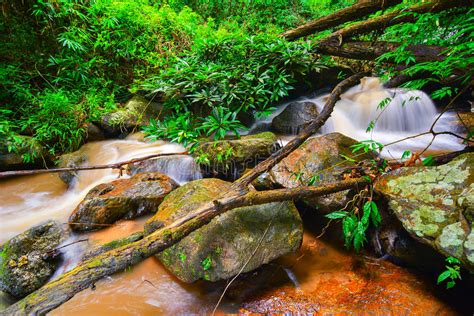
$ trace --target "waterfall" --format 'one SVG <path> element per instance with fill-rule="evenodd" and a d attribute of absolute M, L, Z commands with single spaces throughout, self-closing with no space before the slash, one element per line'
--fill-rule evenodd
<path fill-rule="evenodd" d="M 386 144 L 430 130 L 431 126 L 439 114 L 434 103 L 427 94 L 419 90 L 395 89 L 385 89 L 378 78 L 367 77 L 362 79 L 360 84 L 350 89 L 341 95 L 341 99 L 337 102 L 333 113 L 321 130 L 320 134 L 326 134 L 332 132 L 339 132 L 360 141 L 371 139 L 381 143 Z M 397 144 L 389 146 L 382 151 L 382 156 L 389 158 L 400 158 L 404 150 L 421 151 L 430 143 L 432 135 L 426 135 L 406 140 Z M 439 135 L 430 147 L 430 152 L 443 152 L 461 150 L 463 147 L 455 137 L 447 135 Z M 445 113 L 435 125 L 435 131 L 451 131 L 455 128 L 448 123 L 452 118 L 453 113 Z M 329 93 L 312 98 L 305 98 L 301 101 L 315 102 L 321 112 Z M 375 125 L 372 131 L 367 131 L 368 125 L 373 121 Z M 380 107 L 381 102 L 385 102 L 385 107 Z"/>

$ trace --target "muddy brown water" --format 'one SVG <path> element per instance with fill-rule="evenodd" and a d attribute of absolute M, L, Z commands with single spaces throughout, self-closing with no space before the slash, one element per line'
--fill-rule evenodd
<path fill-rule="evenodd" d="M 397 315 L 442 315 L 473 314 L 474 308 L 471 302 L 474 293 L 456 291 L 451 294 L 434 285 L 436 276 L 421 274 L 366 255 L 359 255 L 342 250 L 342 242 L 329 236 L 317 239 L 318 229 L 306 229 L 302 247 L 297 253 L 285 256 L 258 270 L 241 276 L 232 284 L 217 313 L 246 313 L 250 314 L 271 313 L 321 314 L 340 315 L 344 314 Z M 95 284 L 94 288 L 86 289 L 52 312 L 51 315 L 145 315 L 168 314 L 211 314 L 227 282 L 185 284 L 176 279 L 153 257 L 125 271 L 103 279 Z M 0 181 L 0 243 L 45 220 L 54 219 L 66 223 L 69 214 L 93 186 L 119 178 L 118 172 L 113 170 L 80 171 L 77 183 L 69 190 L 56 173 L 14 178 Z M 380 100 L 391 95 L 399 103 L 411 95 L 383 89 L 378 81 L 368 78 L 365 83 L 351 89 L 338 104 L 332 118 L 323 129 L 323 133 L 338 131 L 360 140 L 370 138 L 363 125 L 375 114 Z M 158 153 L 183 152 L 182 146 L 164 142 L 146 143 L 134 134 L 127 139 L 88 143 L 80 150 L 89 157 L 89 165 L 109 164 Z M 418 132 L 422 125 L 430 125 L 437 113 L 432 102 L 421 94 L 416 104 L 402 109 L 388 109 L 387 117 L 376 135 L 385 139 L 384 144 L 396 137 L 406 136 L 406 132 Z M 142 230 L 146 217 L 133 221 L 123 221 L 112 227 L 91 233 L 73 236 L 68 242 L 88 237 L 88 244 L 82 243 L 64 248 L 64 262 L 54 277 L 74 267 L 85 249 L 89 246 L 106 242 Z M 177 179 L 185 179 L 187 173 L 196 173 L 186 164 L 166 164 L 165 173 Z M 446 139 L 439 139 L 433 152 L 458 150 L 459 144 Z M 0 293 L 0 307 L 10 304 L 14 301 Z M 414 150 L 424 148 L 423 141 L 417 140 L 416 144 L 403 144 Z M 426 113 L 427 122 L 413 121 L 418 113 Z M 386 153 L 388 157 L 401 155 L 401 147 Z M 319 105 L 324 104 L 324 95 L 311 100 Z M 408 128 L 396 123 L 394 119 L 412 124 Z M 354 117 L 355 112 L 364 114 L 364 117 Z"/>

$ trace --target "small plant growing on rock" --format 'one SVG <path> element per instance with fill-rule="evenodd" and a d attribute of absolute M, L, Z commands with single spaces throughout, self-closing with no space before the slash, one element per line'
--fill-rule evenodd
<path fill-rule="evenodd" d="M 446 289 L 449 289 L 455 286 L 456 282 L 456 280 L 461 280 L 460 268 L 460 264 L 461 262 L 457 259 L 451 256 L 450 256 L 445 259 L 446 265 L 446 270 L 441 273 L 438 277 L 437 282 L 437 284 L 439 284 L 445 281 L 446 281 Z"/>

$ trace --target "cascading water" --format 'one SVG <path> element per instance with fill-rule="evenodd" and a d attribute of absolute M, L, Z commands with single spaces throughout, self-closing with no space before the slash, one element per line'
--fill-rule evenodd
<path fill-rule="evenodd" d="M 320 133 L 324 134 L 332 132 L 339 132 L 360 141 L 372 139 L 385 145 L 412 136 L 429 131 L 439 114 L 433 102 L 426 93 L 418 90 L 392 89 L 385 89 L 378 78 L 363 78 L 360 84 L 350 89 L 341 96 L 342 100 L 338 101 L 330 118 L 322 128 Z M 432 141 L 432 135 L 424 135 L 414 138 L 405 140 L 396 144 L 389 146 L 382 151 L 382 155 L 388 158 L 399 158 L 406 149 L 414 152 L 423 150 Z M 457 151 L 463 148 L 458 139 L 448 135 L 438 135 L 430 146 L 430 151 L 439 152 Z M 454 127 L 449 125 L 451 113 L 446 113 L 437 121 L 434 131 L 452 131 Z M 315 103 L 321 112 L 328 94 L 305 100 Z M 375 126 L 372 131 L 366 132 L 370 122 L 374 122 Z M 386 100 L 386 105 L 380 108 L 380 103 Z"/>
<path fill-rule="evenodd" d="M 367 281 L 349 268 L 357 265 L 353 256 L 338 250 L 324 241 L 305 234 L 303 248 L 295 257 L 281 258 L 281 265 L 292 267 L 285 269 L 294 285 L 288 288 L 278 282 L 272 285 L 274 293 L 289 293 L 294 296 L 308 294 L 312 301 L 328 301 L 328 295 L 338 301 L 348 301 L 347 310 L 357 313 L 372 308 L 397 312 L 397 306 L 407 306 L 413 312 L 452 311 L 429 292 L 421 280 L 414 281 L 415 275 L 384 262 L 377 263 L 383 267 L 376 278 Z M 52 315 L 129 314 L 142 315 L 189 313 L 208 313 L 212 311 L 225 285 L 185 284 L 179 282 L 161 266 L 157 259 L 149 258 L 128 271 L 108 277 L 98 282 L 94 291 L 87 289 L 78 294 L 71 300 L 52 312 Z M 369 122 L 379 116 L 378 104 L 389 96 L 393 100 L 380 116 L 372 135 L 375 140 L 385 143 L 416 133 L 428 130 L 438 113 L 431 100 L 423 92 L 384 89 L 376 78 L 365 78 L 360 85 L 346 92 L 336 106 L 333 115 L 320 132 L 325 133 L 337 131 L 360 140 L 369 139 L 371 134 L 365 132 Z M 48 174 L 20 177 L 0 181 L 0 245 L 9 238 L 47 219 L 54 219 L 66 223 L 69 215 L 90 189 L 96 185 L 118 179 L 118 170 L 99 170 L 79 171 L 76 182 L 69 188 L 59 179 L 58 174 Z M 86 156 L 88 165 L 110 164 L 159 153 L 183 152 L 182 146 L 162 142 L 146 143 L 131 135 L 128 139 L 97 142 L 86 144 L 80 150 Z M 157 158 L 131 168 L 131 172 L 161 171 L 181 183 L 202 178 L 194 161 L 190 156 L 172 156 Z M 88 238 L 87 245 L 101 244 L 142 230 L 146 217 L 130 221 L 122 221 L 111 227 L 95 232 L 73 236 L 67 243 L 80 238 Z M 85 245 L 81 243 L 63 248 L 64 262 L 53 278 L 74 266 L 80 258 Z M 423 147 L 429 142 L 430 138 L 406 141 L 386 152 L 395 156 L 394 151 Z M 439 137 L 434 144 L 440 150 L 456 150 L 463 147 L 456 141 Z M 236 313 L 241 303 L 233 301 L 221 304 L 220 311 Z M 284 109 L 285 103 L 274 114 L 255 125 L 266 130 L 272 119 Z M 368 288 L 375 288 L 380 295 L 362 300 L 348 298 L 364 295 Z M 315 102 L 321 110 L 327 94 L 306 100 Z M 265 279 L 262 285 L 253 280 L 243 287 L 265 287 L 270 279 Z M 0 293 L 0 306 L 14 302 Z M 447 120 L 441 119 L 437 130 L 447 130 Z"/>
<path fill-rule="evenodd" d="M 421 90 L 389 89 L 384 88 L 379 78 L 367 77 L 362 79 L 360 84 L 353 87 L 343 94 L 335 106 L 332 115 L 317 134 L 323 134 L 338 132 L 360 141 L 371 139 L 383 144 L 397 143 L 387 147 L 381 152 L 382 157 L 399 159 L 405 150 L 416 152 L 422 151 L 429 145 L 432 139 L 432 134 L 424 135 L 399 142 L 399 140 L 429 131 L 432 125 L 440 114 L 435 105 L 428 95 Z M 429 147 L 429 152 L 446 152 L 462 150 L 464 146 L 460 144 L 459 139 L 449 135 L 438 135 Z M 272 115 L 257 122 L 249 129 L 252 133 L 270 128 L 272 119 L 282 112 L 290 102 L 280 105 Z M 434 131 L 455 131 L 453 113 L 447 112 L 442 115 L 434 127 Z M 329 95 L 325 93 L 314 97 L 303 97 L 296 101 L 309 101 L 315 103 L 321 112 Z M 367 132 L 367 128 L 372 121 L 376 123 L 372 131 Z M 383 100 L 387 101 L 386 106 L 382 108 L 379 106 Z M 286 142 L 290 138 L 283 136 L 282 141 Z"/>

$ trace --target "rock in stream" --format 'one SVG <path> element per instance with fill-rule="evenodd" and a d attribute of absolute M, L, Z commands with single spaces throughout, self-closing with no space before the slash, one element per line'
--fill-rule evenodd
<path fill-rule="evenodd" d="M 0 289 L 18 298 L 24 297 L 44 285 L 56 270 L 58 262 L 56 259 L 57 253 L 53 250 L 68 237 L 69 233 L 60 223 L 53 221 L 49 221 L 33 227 L 21 234 L 14 237 L 1 246 L 0 259 Z"/>
<path fill-rule="evenodd" d="M 292 201 L 272 203 L 239 208 L 229 211 L 215 218 L 208 224 L 193 232 L 178 243 L 157 255 L 160 260 L 176 277 L 185 282 L 191 282 L 201 279 L 212 281 L 230 278 L 238 273 L 244 267 L 243 272 L 248 272 L 283 255 L 297 250 L 301 245 L 303 233 L 302 221 Z M 157 213 L 145 224 L 145 233 L 150 233 L 155 230 L 195 211 L 204 203 L 211 201 L 221 194 L 230 190 L 231 183 L 216 179 L 201 179 L 186 184 L 169 194 L 159 208 Z"/>
<path fill-rule="evenodd" d="M 94 230 L 102 228 L 101 224 L 111 224 L 120 219 L 131 219 L 146 214 L 155 212 L 166 195 L 179 186 L 176 182 L 166 175 L 159 173 L 146 173 L 139 174 L 127 179 L 121 179 L 98 185 L 89 191 L 85 198 L 76 208 L 70 216 L 69 221 L 72 228 L 77 231 L 85 231 Z"/>

